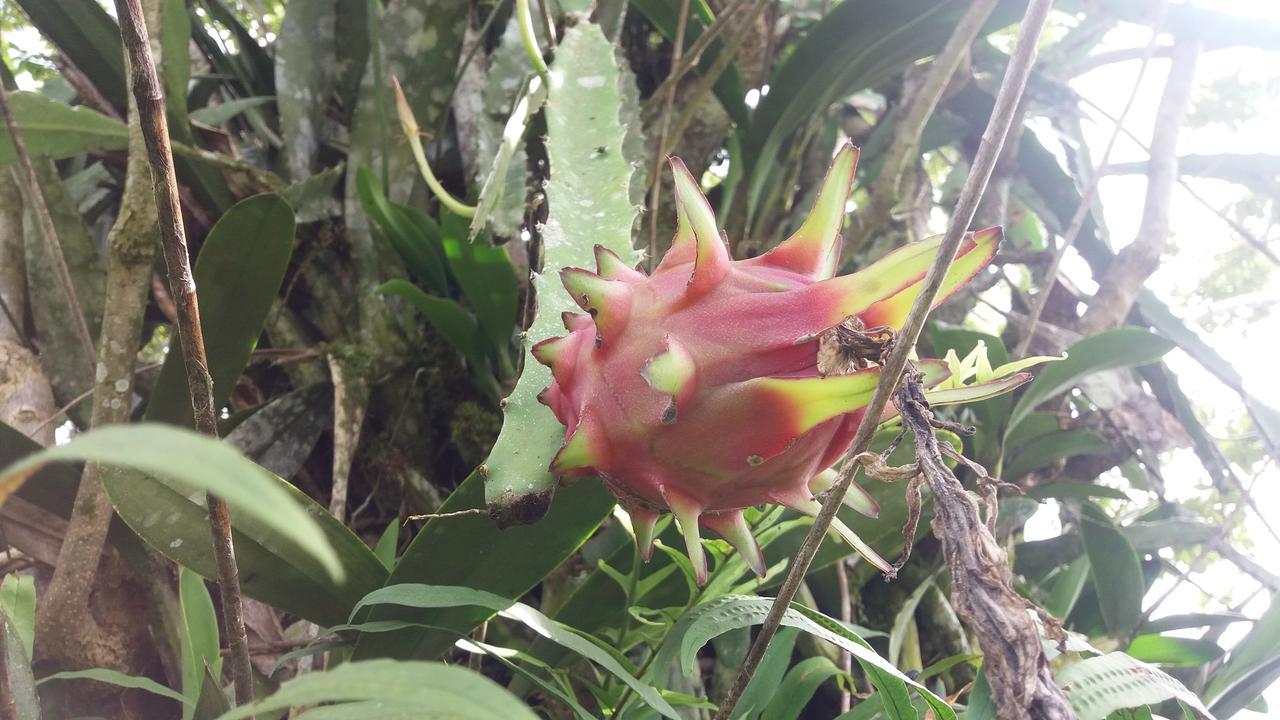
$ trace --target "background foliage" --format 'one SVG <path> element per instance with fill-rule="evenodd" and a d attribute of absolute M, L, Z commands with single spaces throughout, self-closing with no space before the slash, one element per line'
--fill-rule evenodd
<path fill-rule="evenodd" d="M 778 509 L 748 512 L 771 571 L 759 581 L 721 540 L 706 541 L 714 571 L 700 589 L 668 521 L 653 562 L 641 565 L 611 495 L 594 479 L 563 487 L 545 470 L 562 430 L 536 398 L 548 376 L 524 351 L 558 330 L 560 266 L 589 266 L 596 242 L 637 263 L 660 255 L 675 227 L 665 155 L 679 155 L 701 179 L 738 258 L 767 251 L 804 218 L 835 146 L 846 138 L 864 148 L 844 237 L 846 270 L 942 228 L 984 128 L 1023 4 L 998 1 L 919 132 L 905 126 L 925 74 L 969 4 L 958 0 L 548 0 L 532 3 L 532 39 L 550 60 L 548 73 L 534 71 L 511 0 L 146 0 L 162 76 L 223 439 L 219 444 L 179 429 L 192 425 L 171 299 L 154 260 L 154 218 L 114 13 L 94 0 L 15 0 L 0 12 L 4 79 L 80 303 L 60 292 L 7 133 L 0 148 L 0 546 L 5 715 L 235 718 L 333 702 L 304 716 L 620 717 L 711 717 L 810 521 Z M 1262 694 L 1280 675 L 1280 568 L 1259 550 L 1280 544 L 1267 512 L 1280 437 L 1276 398 L 1245 382 L 1270 369 L 1265 349 L 1242 342 L 1275 328 L 1277 156 L 1199 142 L 1273 121 L 1280 23 L 1190 3 L 1061 2 L 1052 17 L 1026 100 L 979 214 L 979 225 L 1004 225 L 1007 241 L 992 268 L 935 314 L 921 351 L 999 366 L 1014 356 L 1068 354 L 1017 394 L 946 410 L 949 418 L 977 427 L 964 452 L 1022 491 L 1001 496 L 998 530 L 1019 591 L 1071 630 L 1070 642 L 1045 648 L 1080 717 L 1218 716 L 1266 708 Z M 924 522 L 900 579 L 888 584 L 844 547 L 826 543 L 735 718 L 996 717 L 979 652 L 952 607 L 940 547 Z M 214 490 L 231 504 L 259 704 L 233 710 L 227 697 L 205 510 L 200 490 Z M 1137 85 L 1147 111 L 1182 73 L 1194 73 L 1191 100 L 1158 115 L 1095 174 L 1129 84 L 1097 79 L 1144 61 L 1170 78 Z M 873 483 L 879 518 L 843 517 L 884 557 L 897 557 L 908 510 L 902 487 Z M 398 77 L 434 175 L 457 202 L 442 202 L 422 180 L 396 110 Z M 100 478 L 113 511 L 91 518 L 76 500 L 84 460 L 112 465 Z M 84 556 L 68 538 L 97 524 L 108 551 Z M 1259 58 L 1241 75 L 1212 76 L 1215 56 Z M 1128 185 L 1170 161 L 1179 186 Z M 97 348 L 78 346 L 73 313 L 83 313 Z M 1162 126 L 1182 155 L 1159 154 Z"/>

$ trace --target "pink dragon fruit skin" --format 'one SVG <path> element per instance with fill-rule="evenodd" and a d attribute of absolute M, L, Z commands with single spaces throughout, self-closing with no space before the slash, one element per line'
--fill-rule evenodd
<path fill-rule="evenodd" d="M 672 511 L 683 534 L 699 583 L 705 582 L 707 567 L 700 541 L 699 524 L 725 538 L 761 577 L 765 571 L 763 556 L 744 519 L 742 508 L 773 502 L 813 516 L 820 506 L 814 495 L 827 487 L 814 479 L 847 451 L 880 375 L 876 367 L 825 377 L 818 371 L 818 335 L 854 316 L 866 327 L 901 325 L 941 239 L 928 240 L 899 249 L 859 273 L 834 278 L 840 245 L 839 230 L 859 153 L 848 143 L 837 154 L 809 218 L 793 236 L 763 256 L 732 262 L 709 203 L 682 162 L 673 158 L 678 226 L 671 248 L 651 276 L 630 267 L 601 245 L 596 248 L 597 272 L 574 268 L 562 271 L 563 284 L 586 314 L 565 313 L 566 336 L 543 341 L 531 349 L 536 360 L 550 367 L 554 381 L 539 397 L 566 427 L 566 439 L 550 470 L 565 477 L 596 475 L 604 479 L 630 517 L 645 560 L 651 556 L 654 524 L 662 512 Z M 999 228 L 976 232 L 958 252 L 941 297 L 955 291 L 990 261 L 1000 241 Z M 837 519 L 832 528 L 883 571 L 891 567 Z M 928 361 L 919 364 L 931 384 L 946 378 L 942 364 Z M 874 515 L 874 500 L 853 497 L 852 505 Z"/>

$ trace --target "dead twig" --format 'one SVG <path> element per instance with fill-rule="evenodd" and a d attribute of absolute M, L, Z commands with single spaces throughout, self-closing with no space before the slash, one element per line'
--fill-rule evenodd
<path fill-rule="evenodd" d="M 1038 609 L 1012 589 L 1007 557 L 994 536 L 995 483 L 981 483 L 988 511 L 985 523 L 977 499 L 967 492 L 944 461 L 944 455 L 959 456 L 937 440 L 932 423 L 932 412 L 925 398 L 921 374 L 909 369 L 894 397 L 905 427 L 911 430 L 921 475 L 928 484 L 934 497 L 933 533 L 941 542 L 951 582 L 951 601 L 957 612 L 978 638 L 999 717 L 1003 720 L 1030 718 L 1038 720 L 1066 720 L 1075 716 L 1068 701 L 1054 681 L 1042 648 L 1041 634 L 1030 612 Z"/>
<path fill-rule="evenodd" d="M 201 325 L 195 284 L 192 276 L 163 96 L 158 79 L 140 0 L 116 0 L 117 15 L 130 66 L 132 88 L 151 169 L 161 237 L 171 295 L 176 306 L 178 333 L 184 357 L 196 431 L 217 438 L 217 420 Z M 253 681 L 228 506 L 220 499 L 209 493 L 207 501 L 225 624 L 231 651 L 231 664 L 237 705 L 245 705 L 253 701 Z"/>
<path fill-rule="evenodd" d="M 667 89 L 665 96 L 654 95 L 662 98 L 662 114 L 656 151 L 654 155 L 654 168 L 651 176 L 660 177 L 664 159 L 671 114 L 676 92 L 676 83 L 672 82 Z M 655 180 L 650 191 L 649 208 L 649 237 L 646 259 L 650 272 L 654 267 L 656 254 L 657 220 L 661 194 L 661 180 Z M 690 4 L 690 0 L 682 0 L 672 58 L 673 66 L 678 65 L 683 49 L 683 44 Z"/>
<path fill-rule="evenodd" d="M 1033 64 L 1038 40 L 1051 6 L 1051 0 L 1030 0 L 990 118 L 937 255 L 922 283 L 921 288 L 882 368 L 880 378 L 852 444 L 854 456 L 867 450 L 881 415 L 905 366 L 948 270 L 971 222 L 982 194 L 991 175 L 1014 117 Z M 779 627 L 784 613 L 794 598 L 830 525 L 852 482 L 858 464 L 846 462 L 842 467 L 837 480 L 791 564 L 787 575 L 733 685 L 719 707 L 716 720 L 728 720 Z"/>

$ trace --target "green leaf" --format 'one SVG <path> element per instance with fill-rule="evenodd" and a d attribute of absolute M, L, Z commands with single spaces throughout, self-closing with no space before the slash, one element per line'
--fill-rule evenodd
<path fill-rule="evenodd" d="M 502 525 L 533 521 L 546 509 L 557 482 L 547 467 L 563 440 L 565 430 L 547 407 L 536 400 L 537 394 L 550 384 L 550 371 L 527 354 L 532 344 L 561 333 L 561 312 L 578 310 L 559 283 L 559 271 L 566 267 L 594 267 L 593 247 L 598 242 L 619 255 L 627 264 L 634 265 L 639 258 L 631 246 L 631 230 L 636 214 L 626 195 L 632 170 L 620 151 L 624 135 L 619 119 L 621 105 L 618 70 L 612 44 L 595 24 L 581 23 L 570 28 L 558 46 L 549 81 L 546 117 L 551 178 L 545 191 L 550 215 L 542 230 L 544 255 L 542 268 L 532 282 L 538 298 L 537 314 L 524 338 L 525 352 L 523 371 L 505 406 L 503 428 L 486 464 L 485 496 L 492 512 Z"/>
<path fill-rule="evenodd" d="M 4 610 L 0 607 L 0 651 L 4 658 L 4 677 L 0 679 L 7 680 L 10 700 L 16 717 L 25 720 L 40 720 L 40 705 L 35 689 L 36 684 L 32 674 L 31 663 L 29 657 L 24 650 L 17 630 Z"/>
<path fill-rule="evenodd" d="M 1080 596 L 1089 577 L 1091 568 L 1088 556 L 1079 556 L 1054 577 L 1048 601 L 1044 604 L 1044 608 L 1055 617 L 1064 620 L 1068 617 Z"/>
<path fill-rule="evenodd" d="M 1026 496 L 1033 499 L 1040 500 L 1051 498 L 1066 499 L 1083 499 L 1095 497 L 1100 497 L 1121 500 L 1128 500 L 1128 496 L 1123 490 L 1093 483 L 1069 480 L 1063 480 L 1038 485 L 1026 491 Z M 1006 473 L 1005 477 L 1014 477 Z"/>
<path fill-rule="evenodd" d="M 225 403 L 250 357 L 260 335 L 268 313 L 277 296 L 292 253 L 295 228 L 292 209 L 278 194 L 262 194 L 239 202 L 220 218 L 206 238 L 193 270 L 199 298 L 199 307 L 209 371 L 213 381 L 216 408 Z M 176 337 L 167 355 L 145 415 L 146 419 L 189 427 L 194 426 L 182 348 Z"/>
<path fill-rule="evenodd" d="M 788 672 L 773 698 L 759 720 L 796 720 L 822 683 L 828 679 L 840 674 L 841 670 L 829 659 L 823 656 L 816 656 L 801 661 Z"/>
<path fill-rule="evenodd" d="M 1070 388 L 1083 378 L 1099 371 L 1132 367 L 1157 361 L 1174 346 L 1171 342 L 1144 329 L 1133 327 L 1122 327 L 1083 339 L 1068 348 L 1066 359 L 1046 365 L 1019 399 L 1013 410 L 1008 425 L 1009 433 L 1040 404 Z"/>
<path fill-rule="evenodd" d="M 159 68 L 162 76 L 165 101 L 170 114 L 184 130 L 189 123 L 187 108 L 187 93 L 190 80 L 190 57 L 191 23 L 185 0 L 163 0 L 160 6 L 161 21 L 160 26 L 161 51 Z"/>
<path fill-rule="evenodd" d="M 1278 655 L 1277 650 L 1280 646 L 1280 595 L 1273 594 L 1269 608 L 1258 620 L 1247 636 L 1232 648 L 1226 662 L 1213 674 L 1206 687 L 1204 695 L 1209 702 L 1216 704 L 1223 696 L 1228 688 L 1242 679 L 1255 668 L 1259 667 Z M 1253 698 L 1248 698 L 1244 701 L 1246 705 Z"/>
<path fill-rule="evenodd" d="M 913 619 L 916 610 L 925 593 L 934 586 L 935 574 L 931 576 L 919 584 L 898 610 L 892 628 L 887 659 L 889 663 L 897 666 L 901 655 L 902 645 L 908 631 L 908 627 Z"/>
<path fill-rule="evenodd" d="M 1175 699 L 1209 715 L 1198 698 L 1179 681 L 1154 667 L 1136 660 L 1120 651 L 1075 662 L 1057 674 L 1055 680 L 1064 690 L 1080 720 L 1101 720 L 1116 710 L 1158 703 L 1170 699 Z"/>
<path fill-rule="evenodd" d="M 45 0 L 18 0 L 18 4 L 39 32 L 62 52 L 116 108 L 123 110 L 126 104 L 126 73 L 119 26 L 96 0 L 60 0 L 56 3 Z"/>
<path fill-rule="evenodd" d="M 501 359 L 512 357 L 511 350 L 516 321 L 518 292 L 516 273 L 505 247 L 498 247 L 481 242 L 470 242 L 467 238 L 467 220 L 442 209 L 443 248 L 453 274 L 462 290 L 463 295 L 473 308 L 481 331 L 488 344 Z"/>
<path fill-rule="evenodd" d="M 392 520 L 387 526 L 381 535 L 374 549 L 374 553 L 382 564 L 390 571 L 394 569 L 399 538 L 400 523 L 398 518 Z"/>
<path fill-rule="evenodd" d="M 1168 616 L 1147 621 L 1139 629 L 1145 633 L 1157 634 L 1173 630 L 1204 627 L 1216 628 L 1240 622 L 1253 622 L 1253 619 L 1238 613 L 1188 613 Z"/>
<path fill-rule="evenodd" d="M 146 677 L 132 676 L 113 670 L 102 668 L 87 669 L 89 670 L 59 672 L 42 678 L 38 681 L 37 685 L 52 681 L 79 680 L 88 680 L 115 685 L 121 687 L 142 690 L 183 703 L 189 702 L 183 695 Z"/>
<path fill-rule="evenodd" d="M 1062 430 L 1039 436 L 1019 447 L 1012 456 L 1012 460 L 1004 466 L 1002 477 L 1013 480 L 1035 471 L 1051 466 L 1062 460 L 1081 455 L 1105 453 L 1111 451 L 1111 445 L 1091 431 L 1082 429 Z"/>
<path fill-rule="evenodd" d="M 415 277 L 438 295 L 448 295 L 449 288 L 439 231 L 434 221 L 419 211 L 397 205 L 388 201 L 381 184 L 371 172 L 362 167 L 357 170 L 356 186 L 364 212 L 376 225 L 386 240 L 395 250 Z"/>
<path fill-rule="evenodd" d="M 185 720 L 193 717 L 205 686 L 206 666 L 213 669 L 215 675 L 220 677 L 222 661 L 219 652 L 220 647 L 217 616 L 203 578 L 187 569 L 179 567 L 178 585 L 181 616 L 179 635 L 181 653 L 182 695 L 186 704 L 183 714 Z"/>
<path fill-rule="evenodd" d="M 260 96 L 230 100 L 196 110 L 190 113 L 190 119 L 195 122 L 216 127 L 252 108 L 258 107 L 275 101 L 275 96 Z"/>
<path fill-rule="evenodd" d="M 784 614 L 781 624 L 797 628 L 850 652 L 869 674 L 884 698 L 895 703 L 886 707 L 892 718 L 916 718 L 915 712 L 908 700 L 901 706 L 906 697 L 904 684 L 913 686 L 941 719 L 954 720 L 956 715 L 945 702 L 911 679 L 878 655 L 859 637 L 839 622 L 816 611 L 793 604 Z M 666 637 L 651 670 L 655 674 L 665 672 L 676 662 L 683 673 L 692 668 L 697 651 L 712 638 L 732 629 L 760 624 L 768 614 L 773 599 L 753 596 L 726 595 L 698 606 L 681 617 Z"/>
<path fill-rule="evenodd" d="M 308 673 L 286 682 L 274 694 L 221 716 L 220 720 L 240 720 L 256 714 L 260 716 L 298 706 L 307 706 L 325 703 L 344 703 L 325 710 L 324 718 L 401 718 L 489 720 L 536 720 L 537 716 L 526 706 L 494 682 L 475 672 L 438 663 L 374 660 L 359 662 L 347 662 L 329 671 Z M 333 713 L 344 708 L 353 712 L 346 714 Z M 306 714 L 318 718 L 321 714 L 314 710 Z"/>
<path fill-rule="evenodd" d="M 790 666 L 798 631 L 793 628 L 780 628 L 762 658 L 733 712 L 730 720 L 739 720 L 745 718 L 758 718 L 775 695 Z M 720 658 L 720 648 L 717 646 L 717 662 L 725 664 Z M 723 634 L 719 640 L 728 637 Z M 691 675 L 698 676 L 696 670 Z M 745 639 L 750 640 L 749 633 Z"/>
<path fill-rule="evenodd" d="M 401 557 L 386 584 L 417 583 L 435 585 L 457 585 L 485 591 L 513 600 L 523 596 L 586 541 L 614 506 L 614 497 L 596 480 L 583 480 L 561 491 L 547 516 L 535 524 L 501 530 L 485 514 L 433 518 L 420 530 Z M 434 657 L 450 647 L 455 638 L 447 633 L 422 629 L 360 637 L 355 650 L 356 659 L 380 657 Z M 380 607 L 370 614 L 370 619 L 409 619 L 466 633 L 492 615 L 490 610 L 474 606 L 410 612 Z M 460 485 L 437 511 L 443 513 L 484 508 L 483 478 L 476 471 Z"/>
<path fill-rule="evenodd" d="M 1220 646 L 1209 640 L 1184 638 L 1154 634 L 1145 634 L 1135 637 L 1126 652 L 1135 659 L 1153 664 L 1177 666 L 1197 666 L 1216 659 L 1226 653 Z"/>
<path fill-rule="evenodd" d="M 5 575 L 0 583 L 0 614 L 8 618 L 10 631 L 14 633 L 15 639 L 27 658 L 32 657 L 34 641 L 36 601 L 36 589 L 34 576 L 11 573 Z"/>
<path fill-rule="evenodd" d="M 410 302 L 429 322 L 435 330 L 472 364 L 487 364 L 487 358 L 480 346 L 479 328 L 474 317 L 453 300 L 428 294 L 408 281 L 401 279 L 395 279 L 385 283 L 378 288 L 378 292 L 398 296 Z"/>
<path fill-rule="evenodd" d="M 48 462 L 90 461 L 167 478 L 185 494 L 201 491 L 214 493 L 227 502 L 233 514 L 251 518 L 274 530 L 280 540 L 291 544 L 337 579 L 344 576 L 342 564 L 317 523 L 269 473 L 243 457 L 229 445 L 187 430 L 155 423 L 142 423 L 126 426 L 107 426 L 79 435 L 67 444 L 44 449 L 7 468 L 0 476 L 0 489 L 15 481 L 19 484 Z M 166 510 L 158 503 L 153 505 L 143 524 L 164 522 Z"/>
<path fill-rule="evenodd" d="M 84 154 L 125 149 L 128 143 L 128 129 L 124 123 L 84 107 L 74 107 L 32 92 L 14 92 L 9 95 L 9 102 L 29 154 L 34 158 L 44 157 L 58 159 Z M 16 152 L 6 128 L 0 128 L 0 166 L 16 162 Z"/>
<path fill-rule="evenodd" d="M 1210 709 L 1212 713 L 1223 718 L 1230 718 L 1243 709 L 1247 708 L 1266 713 L 1267 709 L 1263 692 L 1271 688 L 1280 676 L 1280 654 L 1248 670 L 1233 682 L 1225 687 L 1214 700 Z M 1259 702 L 1263 703 L 1261 710 L 1257 710 L 1256 706 Z"/>
<path fill-rule="evenodd" d="M 563 627 L 530 606 L 487 592 L 464 587 L 405 584 L 388 586 L 369 594 L 357 604 L 352 613 L 353 617 L 361 608 L 370 605 L 389 604 L 415 608 L 442 608 L 462 606 L 479 606 L 495 612 L 500 616 L 520 622 L 536 633 L 591 660 L 627 684 L 651 707 L 669 718 L 678 719 L 676 712 L 652 687 L 638 680 L 619 663 L 612 654 L 588 638 Z"/>
<path fill-rule="evenodd" d="M 1089 560 L 1093 585 L 1097 594 L 1102 615 L 1108 629 L 1113 635 L 1124 636 L 1141 621 L 1142 602 L 1146 589 L 1140 560 L 1133 546 L 1113 524 L 1106 514 L 1095 506 L 1088 504 L 1081 507 L 1081 534 Z"/>

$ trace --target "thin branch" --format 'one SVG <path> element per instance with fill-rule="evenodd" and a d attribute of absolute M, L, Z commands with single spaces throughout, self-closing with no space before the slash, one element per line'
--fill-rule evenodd
<path fill-rule="evenodd" d="M 663 107 L 663 99 L 668 92 L 674 92 L 674 87 L 700 59 L 702 54 L 727 26 L 729 18 L 734 16 L 749 0 L 734 0 L 733 4 L 719 12 L 711 26 L 698 36 L 686 52 L 683 48 L 684 31 L 678 28 L 673 48 L 670 72 L 643 107 L 641 113 L 642 120 L 648 120 Z M 682 12 L 681 23 L 687 18 L 687 12 Z"/>
<path fill-rule="evenodd" d="M 134 96 L 151 169 L 161 237 L 171 294 L 177 306 L 179 337 L 184 357 L 196 431 L 217 438 L 217 422 L 194 281 L 191 270 L 162 92 L 158 80 L 140 0 L 115 0 L 122 38 L 128 56 Z M 234 551 L 229 510 L 221 499 L 209 493 L 207 501 L 226 630 L 232 652 L 231 663 L 237 705 L 245 705 L 253 701 L 253 680 L 244 621 L 237 565 Z"/>
<path fill-rule="evenodd" d="M 894 207 L 907 202 L 916 195 L 916 183 L 906 188 L 905 179 L 914 173 L 914 164 L 919 158 L 920 141 L 928 119 L 932 116 L 950 80 L 996 5 L 996 0 L 978 0 L 969 5 L 942 50 L 931 63 L 923 82 L 911 95 L 899 117 L 894 120 L 893 139 L 882 166 L 879 183 L 872 187 L 868 206 L 862 209 L 855 221 L 855 233 L 846 246 L 852 251 L 863 247 L 874 233 L 883 229 L 892 216 Z"/>
<path fill-rule="evenodd" d="M 1088 309 L 1079 322 L 1079 330 L 1087 336 L 1120 324 L 1127 315 L 1146 280 L 1156 269 L 1168 241 L 1172 190 L 1178 176 L 1177 142 L 1180 128 L 1189 104 L 1197 60 L 1203 43 L 1199 37 L 1179 37 L 1176 41 L 1172 64 L 1155 118 L 1142 219 L 1134 241 L 1122 249 L 1098 281 L 1099 288 L 1088 303 Z"/>
<path fill-rule="evenodd" d="M 55 280 L 66 299 L 73 320 L 75 333 L 82 344 L 87 357 L 92 358 L 95 354 L 95 348 L 64 257 L 53 220 L 45 200 L 33 165 L 21 132 L 14 117 L 8 98 L 8 90 L 0 82 L 0 110 L 3 114 L 21 171 L 18 178 L 25 187 L 44 242 L 55 270 Z"/>
<path fill-rule="evenodd" d="M 1158 17 L 1144 56 L 1130 93 L 1119 115 L 1114 121 L 1114 127 L 1101 157 L 1094 168 L 1086 188 L 1062 238 L 1062 242 L 1045 273 L 1044 288 L 1034 299 L 1022 337 L 1017 346 L 1012 357 L 1024 357 L 1027 351 L 1055 283 L 1061 263 L 1067 251 L 1075 242 L 1091 209 L 1092 202 L 1101 178 L 1101 171 L 1107 164 L 1118 138 L 1123 130 L 1125 120 L 1133 106 L 1150 61 L 1157 47 L 1159 20 L 1163 17 L 1167 4 L 1166 0 L 1160 6 Z"/>
<path fill-rule="evenodd" d="M 662 114 L 654 161 L 655 166 L 651 176 L 660 177 L 664 160 L 671 113 L 675 97 L 677 85 L 673 82 L 668 84 L 664 82 L 663 87 L 667 88 L 666 93 L 663 97 Z M 653 270 L 656 256 L 657 218 L 661 195 L 661 181 L 654 181 L 650 192 L 649 209 L 649 238 L 646 259 L 649 271 Z M 684 38 L 690 6 L 690 0 L 682 0 L 672 57 L 673 67 L 679 63 L 683 50 Z"/>
<path fill-rule="evenodd" d="M 882 367 L 880 378 L 852 443 L 851 456 L 856 456 L 868 448 L 879 418 L 892 394 L 925 321 L 975 213 L 982 194 L 991 175 L 1014 117 L 1033 64 L 1039 37 L 1052 4 L 1051 0 L 1030 0 L 989 121 L 941 245 L 890 353 Z M 794 559 L 775 600 L 728 694 L 720 705 L 716 720 L 728 720 L 778 629 L 783 615 L 794 598 L 830 525 L 852 482 L 857 463 L 846 462 Z"/>
<path fill-rule="evenodd" d="M 1168 57 L 1172 55 L 1173 45 L 1159 45 L 1154 42 L 1143 47 L 1122 48 L 1093 54 L 1066 68 L 1063 73 L 1069 77 L 1075 77 L 1086 73 L 1103 66 L 1142 58 L 1144 65 L 1151 57 Z M 1151 25 L 1157 30 L 1152 34 L 1158 34 L 1161 15 Z"/>

